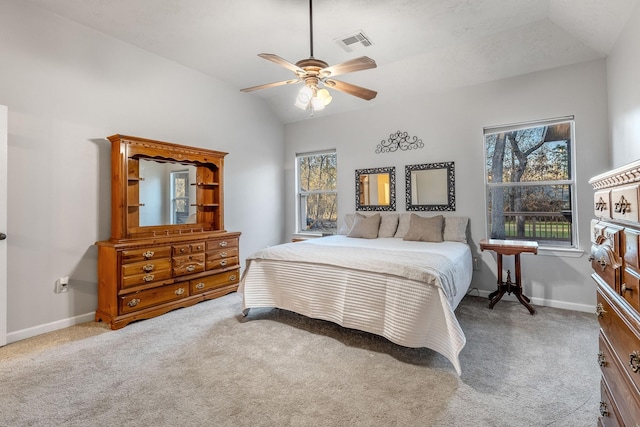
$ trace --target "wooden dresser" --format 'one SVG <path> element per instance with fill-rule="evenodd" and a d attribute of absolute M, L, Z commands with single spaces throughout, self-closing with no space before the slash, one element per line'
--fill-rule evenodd
<path fill-rule="evenodd" d="M 221 296 L 237 290 L 240 276 L 239 265 L 239 233 L 224 231 L 223 174 L 225 153 L 135 137 L 116 135 L 110 137 L 112 178 L 111 199 L 111 239 L 98 242 L 98 307 L 95 320 L 109 322 L 111 329 L 117 329 L 131 322 L 156 316 L 177 308 L 189 306 L 204 300 Z"/>
<path fill-rule="evenodd" d="M 601 394 L 599 426 L 640 426 L 640 263 L 638 253 L 640 234 L 640 160 L 630 164 L 592 178 L 589 182 L 594 188 L 594 212 L 596 217 L 591 224 L 591 254 L 589 258 L 593 269 L 592 277 L 597 286 L 597 301 L 596 312 L 600 325 L 598 362 L 601 368 Z"/>

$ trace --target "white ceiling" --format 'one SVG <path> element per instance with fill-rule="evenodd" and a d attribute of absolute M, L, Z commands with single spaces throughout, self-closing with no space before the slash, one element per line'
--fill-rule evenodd
<path fill-rule="evenodd" d="M 480 83 L 589 60 L 606 57 L 638 0 L 315 0 L 313 4 L 314 28 L 314 56 L 332 65 L 365 55 L 376 60 L 378 68 L 342 75 L 338 79 L 378 91 L 377 99 L 368 102 L 333 90 L 333 102 L 317 116 L 355 110 L 412 97 L 418 87 L 420 94 Z M 29 2 L 61 16 L 227 82 L 238 89 L 293 78 L 293 72 L 258 57 L 257 53 L 274 53 L 294 63 L 309 56 L 309 4 L 307 0 L 28 0 Z M 241 95 L 263 98 L 284 123 L 308 119 L 309 114 L 294 107 L 293 102 L 300 85 L 287 85 Z M 373 46 L 346 52 L 333 40 L 361 30 L 373 41 Z"/>

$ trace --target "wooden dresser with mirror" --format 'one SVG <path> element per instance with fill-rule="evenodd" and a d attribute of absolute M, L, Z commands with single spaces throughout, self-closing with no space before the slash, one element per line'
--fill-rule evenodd
<path fill-rule="evenodd" d="M 600 324 L 598 362 L 601 368 L 600 399 L 598 426 L 640 426 L 640 261 L 638 253 L 640 234 L 640 160 L 630 164 L 596 176 L 589 181 L 594 190 L 594 213 L 596 218 L 591 221 L 591 253 L 589 257 L 597 290 L 596 313 Z"/>
<path fill-rule="evenodd" d="M 226 153 L 130 136 L 114 135 L 108 138 L 111 143 L 111 234 L 110 240 L 97 242 L 98 250 L 98 307 L 95 320 L 107 322 L 112 329 L 118 329 L 134 321 L 158 316 L 171 310 L 221 296 L 237 290 L 240 276 L 239 263 L 239 232 L 227 232 L 224 228 L 223 172 Z"/>

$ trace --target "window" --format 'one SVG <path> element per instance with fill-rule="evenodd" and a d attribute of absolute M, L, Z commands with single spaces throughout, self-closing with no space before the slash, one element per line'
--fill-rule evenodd
<path fill-rule="evenodd" d="M 485 168 L 489 236 L 495 239 L 530 240 L 536 241 L 542 246 L 576 247 L 573 213 L 575 186 L 572 157 L 574 128 L 573 116 L 560 119 L 485 129 Z"/>
<path fill-rule="evenodd" d="M 297 233 L 306 233 L 335 234 L 337 230 L 337 157 L 335 151 L 299 154 L 296 157 L 296 180 L 297 202 Z"/>

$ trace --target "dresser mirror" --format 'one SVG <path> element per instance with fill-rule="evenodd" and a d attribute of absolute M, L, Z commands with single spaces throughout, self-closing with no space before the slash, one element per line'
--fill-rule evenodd
<path fill-rule="evenodd" d="M 139 162 L 140 183 L 139 198 L 141 204 L 139 222 L 140 227 L 179 224 L 196 223 L 196 188 L 194 184 L 196 180 L 196 169 L 194 165 L 152 160 L 141 158 Z"/>
<path fill-rule="evenodd" d="M 109 136 L 112 146 L 112 240 L 118 240 L 139 237 L 155 237 L 213 231 L 224 231 L 223 216 L 223 181 L 222 171 L 225 153 L 221 152 L 121 135 Z"/>
<path fill-rule="evenodd" d="M 395 172 L 395 167 L 384 167 L 380 168 L 360 169 L 355 171 L 356 203 L 356 211 L 395 211 L 396 207 L 395 196 L 395 183 L 396 179 Z"/>
<path fill-rule="evenodd" d="M 455 179 L 454 162 L 441 162 L 435 163 L 412 165 L 405 166 L 406 189 L 406 211 L 455 211 Z"/>

